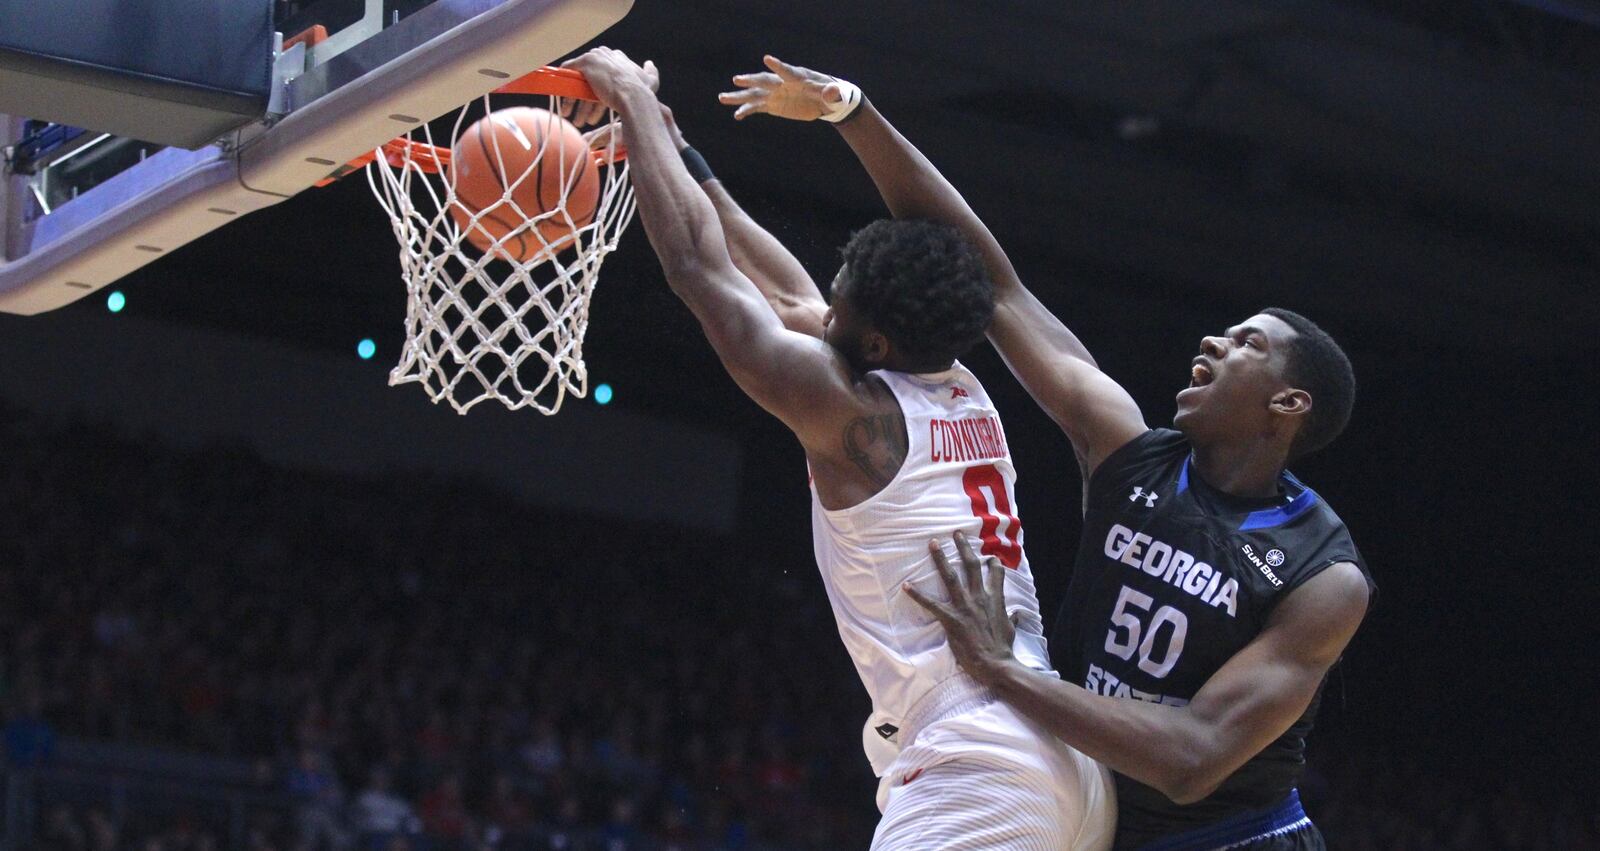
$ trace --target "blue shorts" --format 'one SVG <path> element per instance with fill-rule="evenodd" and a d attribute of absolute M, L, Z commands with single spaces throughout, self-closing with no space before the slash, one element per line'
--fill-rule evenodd
<path fill-rule="evenodd" d="M 1307 817 L 1300 802 L 1297 790 L 1292 790 L 1280 804 L 1264 810 L 1242 813 L 1194 830 L 1164 838 L 1140 847 L 1138 851 L 1286 851 L 1325 851 L 1325 842 L 1320 832 Z"/>

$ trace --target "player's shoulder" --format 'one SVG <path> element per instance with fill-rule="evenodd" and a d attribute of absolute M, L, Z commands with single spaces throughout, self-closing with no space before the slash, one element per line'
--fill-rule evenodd
<path fill-rule="evenodd" d="M 1278 549 L 1289 551 L 1290 557 L 1277 556 L 1284 561 L 1282 574 L 1289 591 L 1297 588 L 1334 566 L 1348 563 L 1363 577 L 1369 593 L 1375 593 L 1376 587 L 1366 562 L 1345 522 L 1331 504 L 1317 492 L 1286 471 L 1284 475 L 1300 492 L 1285 510 L 1294 513 L 1296 502 L 1305 502 L 1305 508 L 1289 521 L 1273 527 L 1264 523 L 1261 531 L 1270 531 Z M 1273 549 L 1263 549 L 1271 555 Z"/>
<path fill-rule="evenodd" d="M 1282 475 L 1285 486 L 1294 493 L 1294 497 L 1283 510 L 1290 522 L 1284 522 L 1284 533 L 1324 542 L 1329 546 L 1340 547 L 1350 550 L 1350 556 L 1355 557 L 1353 541 L 1346 523 L 1325 496 L 1285 470 Z"/>
<path fill-rule="evenodd" d="M 1192 449 L 1187 438 L 1179 431 L 1163 428 L 1151 428 L 1137 435 L 1107 455 L 1091 474 L 1088 488 L 1091 501 L 1101 493 L 1121 490 L 1124 485 L 1136 479 L 1147 482 L 1151 477 L 1176 476 Z"/>
<path fill-rule="evenodd" d="M 920 417 L 960 418 L 978 416 L 996 416 L 997 412 L 984 387 L 974 374 L 955 361 L 950 368 L 934 372 L 914 373 L 890 370 L 873 370 L 862 377 L 874 385 L 874 392 L 896 398 L 907 418 Z"/>

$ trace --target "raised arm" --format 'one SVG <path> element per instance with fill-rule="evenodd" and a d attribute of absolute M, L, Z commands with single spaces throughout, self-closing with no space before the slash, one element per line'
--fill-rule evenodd
<path fill-rule="evenodd" d="M 814 281 L 794 256 L 769 232 L 747 214 L 718 179 L 706 172 L 696 175 L 691 168 L 691 173 L 714 206 L 725 235 L 728 249 L 734 264 L 759 290 L 787 329 L 821 339 L 827 305 Z M 663 107 L 663 117 L 674 144 L 681 156 L 693 150 L 685 140 L 670 109 Z M 689 155 L 699 157 L 698 151 Z"/>
<path fill-rule="evenodd" d="M 989 337 L 1020 382 L 1071 439 L 1087 478 L 1104 457 L 1146 429 L 1141 413 L 1127 392 L 1103 373 L 1078 338 L 1023 286 L 1002 247 L 957 191 L 921 153 L 889 124 L 865 97 L 855 114 L 836 126 L 869 173 L 893 216 L 900 218 L 924 218 L 956 226 L 981 252 L 995 286 L 996 310 Z M 798 120 L 815 120 L 841 100 L 844 86 L 833 77 L 767 57 L 767 73 L 739 75 L 733 80 L 742 89 L 722 95 L 723 103 L 738 105 L 737 119 L 759 112 Z"/>
<path fill-rule="evenodd" d="M 962 668 L 995 691 L 997 696 L 1086 755 L 1185 804 L 1204 799 L 1251 758 L 1284 733 L 1305 712 L 1331 666 L 1338 660 L 1366 614 L 1370 590 L 1359 568 L 1349 562 L 1334 564 L 1290 593 L 1273 611 L 1263 631 L 1211 676 L 1187 705 L 1179 707 L 1095 694 L 1079 686 L 1025 667 L 1011 657 L 1003 595 L 1006 570 L 988 570 L 987 587 L 977 578 L 979 561 L 962 539 L 957 542 L 964 575 L 958 577 L 935 546 L 934 562 L 951 594 L 950 604 L 939 603 L 913 588 L 905 589 L 942 622 Z"/>
<path fill-rule="evenodd" d="M 639 214 L 671 288 L 691 309 L 728 372 L 750 397 L 786 423 L 806 445 L 838 433 L 838 416 L 849 407 L 837 403 L 853 396 L 853 378 L 846 363 L 822 340 L 787 331 L 751 281 L 736 268 L 728 251 L 725 235 L 711 201 L 688 174 L 671 139 L 652 87 L 652 72 L 637 65 L 620 52 L 601 46 L 565 64 L 582 71 L 600 99 L 620 114 Z"/>

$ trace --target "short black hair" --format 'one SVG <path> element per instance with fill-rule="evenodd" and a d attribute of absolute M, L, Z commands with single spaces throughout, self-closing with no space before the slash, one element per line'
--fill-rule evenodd
<path fill-rule="evenodd" d="M 1291 452 L 1291 457 L 1299 457 L 1325 447 L 1342 433 L 1350 419 L 1356 392 L 1356 382 L 1352 366 L 1346 354 L 1331 336 L 1308 318 L 1289 310 L 1275 307 L 1262 310 L 1262 314 L 1274 317 L 1289 325 L 1296 333 L 1288 348 L 1286 379 L 1294 386 L 1309 393 L 1314 401 L 1307 422 L 1296 436 Z"/>
<path fill-rule="evenodd" d="M 994 308 L 993 286 L 978 251 L 954 227 L 930 221 L 914 219 L 877 220 L 856 232 L 842 251 L 851 304 L 913 364 L 937 368 L 963 354 L 983 338 L 992 319 Z"/>

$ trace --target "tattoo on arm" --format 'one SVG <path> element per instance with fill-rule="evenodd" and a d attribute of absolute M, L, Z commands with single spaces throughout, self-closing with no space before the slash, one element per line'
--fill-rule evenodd
<path fill-rule="evenodd" d="M 897 412 L 856 418 L 847 424 L 843 433 L 845 455 L 864 473 L 874 486 L 881 488 L 891 482 L 903 464 L 908 450 L 908 444 L 903 417 Z"/>

